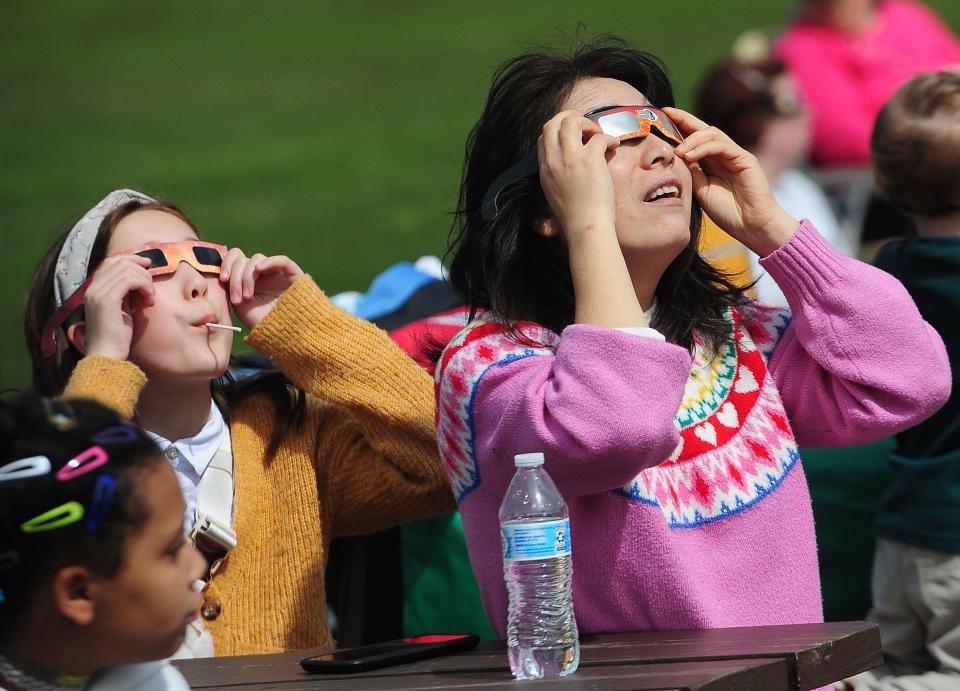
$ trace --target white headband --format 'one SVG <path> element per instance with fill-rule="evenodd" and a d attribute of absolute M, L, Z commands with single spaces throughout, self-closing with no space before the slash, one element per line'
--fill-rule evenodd
<path fill-rule="evenodd" d="M 62 247 L 57 259 L 54 280 L 54 294 L 57 308 L 79 288 L 86 278 L 91 252 L 104 218 L 117 208 L 130 201 L 138 201 L 145 204 L 157 201 L 135 190 L 121 189 L 110 193 L 80 219 L 70 231 Z"/>

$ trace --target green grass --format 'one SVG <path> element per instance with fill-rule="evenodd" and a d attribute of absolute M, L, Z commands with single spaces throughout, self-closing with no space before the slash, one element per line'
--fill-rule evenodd
<path fill-rule="evenodd" d="M 588 31 L 616 33 L 663 58 L 671 69 L 681 105 L 687 103 L 702 67 L 724 54 L 737 33 L 749 27 L 776 29 L 784 24 L 793 4 L 746 0 L 709 3 L 690 0 L 651 6 L 635 2 L 374 0 L 333 2 L 63 2 L 6 3 L 0 34 L 0 227 L 5 240 L 0 310 L 6 338 L 0 339 L 0 386 L 27 386 L 28 372 L 20 326 L 25 295 L 35 263 L 54 237 L 109 190 L 128 185 L 183 205 L 207 237 L 254 251 L 290 254 L 330 292 L 365 288 L 375 274 L 394 261 L 443 252 L 460 169 L 465 135 L 480 110 L 494 66 L 522 49 L 572 36 L 581 22 Z M 960 6 L 950 0 L 930 2 L 954 28 L 960 26 Z"/>

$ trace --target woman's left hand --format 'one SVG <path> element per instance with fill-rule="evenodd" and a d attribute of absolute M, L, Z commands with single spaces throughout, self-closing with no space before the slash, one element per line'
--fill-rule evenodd
<path fill-rule="evenodd" d="M 231 248 L 221 266 L 220 281 L 227 291 L 228 299 L 241 321 L 249 328 L 255 327 L 273 307 L 286 290 L 304 273 L 294 261 L 284 255 L 268 256 L 257 253 L 248 258 L 239 248 Z"/>
<path fill-rule="evenodd" d="M 705 123 L 694 116 L 680 109 L 668 107 L 663 109 L 684 134 L 685 140 L 676 147 L 675 153 L 686 162 L 692 176 L 694 194 L 707 215 L 723 229 L 761 257 L 768 255 L 787 242 L 799 226 L 798 221 L 784 211 L 774 198 L 770 184 L 756 156 L 738 145 L 722 131 Z"/>

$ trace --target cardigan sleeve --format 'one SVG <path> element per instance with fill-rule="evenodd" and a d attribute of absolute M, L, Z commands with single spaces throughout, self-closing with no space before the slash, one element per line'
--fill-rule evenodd
<path fill-rule="evenodd" d="M 375 531 L 401 522 L 452 509 L 455 505 L 440 463 L 434 429 L 434 395 L 430 376 L 375 326 L 334 306 L 308 275 L 293 284 L 264 319 L 253 329 L 246 342 L 277 363 L 296 384 L 343 413 L 318 431 L 324 440 L 316 446 L 327 451 L 324 457 L 316 460 L 320 482 L 327 490 L 333 534 L 355 534 Z"/>
<path fill-rule="evenodd" d="M 100 356 L 90 356 L 80 360 L 73 372 L 62 395 L 65 398 L 82 398 L 94 400 L 114 410 L 122 417 L 129 420 L 133 418 L 136 404 L 147 379 L 144 373 L 133 363 Z"/>
<path fill-rule="evenodd" d="M 594 494 L 627 484 L 639 471 L 667 460 L 679 443 L 679 434 L 674 421 L 691 367 L 691 358 L 683 348 L 648 337 L 587 325 L 567 326 L 555 347 L 525 345 L 491 324 L 481 324 L 446 350 L 438 371 L 438 439 L 455 492 L 460 499 L 484 479 L 505 484 L 513 472 L 514 454 L 538 451 L 545 453 L 545 467 L 565 497 Z"/>
<path fill-rule="evenodd" d="M 948 399 L 951 388 L 950 367 L 941 337 L 922 317 L 902 284 L 887 273 L 838 253 L 827 243 L 806 220 L 786 244 L 762 260 L 762 264 L 780 286 L 788 300 L 792 316 L 778 327 L 780 336 L 769 357 L 769 367 L 800 446 L 836 446 L 868 443 L 908 428 L 930 416 Z"/>

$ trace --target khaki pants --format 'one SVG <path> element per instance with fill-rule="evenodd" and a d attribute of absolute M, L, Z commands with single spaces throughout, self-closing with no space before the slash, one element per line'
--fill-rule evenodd
<path fill-rule="evenodd" d="M 960 555 L 933 551 L 880 538 L 877 543 L 872 576 L 873 608 L 867 618 L 879 625 L 885 659 L 885 665 L 847 680 L 856 691 L 960 691 Z"/>

